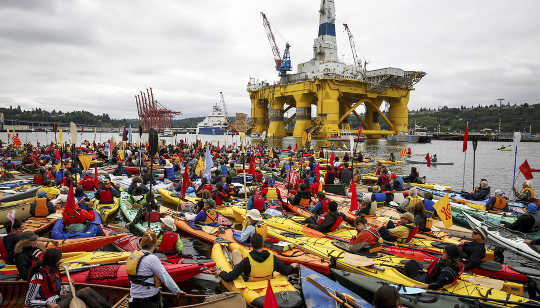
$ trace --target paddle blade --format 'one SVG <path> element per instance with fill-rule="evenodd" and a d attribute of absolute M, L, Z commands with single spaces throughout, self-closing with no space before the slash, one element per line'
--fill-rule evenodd
<path fill-rule="evenodd" d="M 268 280 L 268 283 L 265 297 L 264 306 L 262 307 L 269 308 L 279 308 L 271 285 L 270 280 Z"/>

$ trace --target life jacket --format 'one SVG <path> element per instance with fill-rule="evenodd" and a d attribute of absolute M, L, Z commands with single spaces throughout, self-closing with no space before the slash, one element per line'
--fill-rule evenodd
<path fill-rule="evenodd" d="M 529 187 L 527 187 L 523 188 L 520 192 L 520 194 L 522 194 L 526 192 L 527 191 L 531 192 L 530 193 L 530 198 L 527 200 L 519 200 L 522 201 L 533 201 L 535 200 L 535 196 L 534 191 L 533 189 Z"/>
<path fill-rule="evenodd" d="M 104 188 L 99 191 L 100 199 L 100 203 L 104 204 L 113 202 L 113 198 L 111 190 L 106 188 Z"/>
<path fill-rule="evenodd" d="M 49 215 L 49 210 L 47 206 L 47 198 L 37 198 L 36 197 L 35 202 L 34 216 L 39 217 L 45 217 Z"/>
<path fill-rule="evenodd" d="M 341 215 L 340 214 L 334 223 L 329 229 L 329 232 L 335 231 L 341 224 L 343 221 L 343 216 Z M 317 222 L 317 225 L 320 225 L 324 220 L 328 214 L 329 213 L 327 213 L 322 216 L 321 216 Z"/>
<path fill-rule="evenodd" d="M 358 244 L 358 243 L 356 239 L 357 238 L 362 234 L 367 234 L 368 236 L 364 238 L 364 242 L 366 242 L 372 246 L 377 244 L 381 238 L 378 232 L 375 227 L 371 226 L 359 232 L 355 238 L 351 239 L 351 245 Z"/>
<path fill-rule="evenodd" d="M 253 197 L 253 208 L 259 210 L 259 212 L 263 212 L 265 207 L 265 201 L 263 197 L 259 195 L 257 195 Z"/>
<path fill-rule="evenodd" d="M 323 215 L 327 213 L 328 211 L 328 204 L 330 203 L 330 199 L 324 198 L 326 199 L 320 200 L 322 205 L 322 209 Z"/>
<path fill-rule="evenodd" d="M 174 171 L 174 166 L 173 168 L 169 168 L 165 169 L 165 171 L 167 178 L 171 180 L 175 178 Z"/>
<path fill-rule="evenodd" d="M 84 178 L 78 183 L 83 187 L 84 192 L 85 191 L 93 191 L 95 187 L 95 184 L 94 179 L 88 176 Z"/>
<path fill-rule="evenodd" d="M 35 174 L 33 180 L 33 184 L 38 185 L 43 185 L 43 175 L 42 177 L 41 173 L 37 173 L 39 174 Z"/>
<path fill-rule="evenodd" d="M 226 193 L 224 192 L 216 191 L 215 196 L 215 201 L 216 205 L 222 205 L 226 197 Z"/>
<path fill-rule="evenodd" d="M 45 300 L 53 296 L 60 294 L 61 284 L 61 280 L 59 271 L 52 273 L 49 269 L 43 266 L 39 269 L 39 273 L 43 276 L 42 281 L 31 281 L 31 283 L 35 283 L 40 284 L 41 290 Z"/>
<path fill-rule="evenodd" d="M 255 261 L 249 252 L 248 257 L 250 263 L 251 269 L 249 279 L 249 281 L 260 281 L 272 279 L 274 270 L 274 255 L 270 252 L 268 257 L 265 261 L 261 262 Z"/>
<path fill-rule="evenodd" d="M 211 194 L 212 190 L 212 186 L 211 184 L 207 184 L 203 186 L 203 190 L 205 189 L 209 191 Z"/>
<path fill-rule="evenodd" d="M 459 271 L 457 272 L 452 268 L 449 266 L 446 267 L 447 269 L 454 277 L 453 281 L 447 284 L 451 284 L 457 281 L 458 278 L 460 277 L 464 270 L 464 265 L 463 263 L 459 263 L 458 265 L 459 267 Z M 443 261 L 440 260 L 438 261 L 433 262 L 428 266 L 427 271 L 428 275 L 431 279 L 431 275 L 433 274 L 433 271 L 438 263 Z"/>
<path fill-rule="evenodd" d="M 311 198 L 301 198 L 299 202 L 299 205 L 304 207 L 308 207 L 309 206 L 311 202 Z"/>
<path fill-rule="evenodd" d="M 377 207 L 379 207 L 384 206 L 384 205 L 386 201 L 386 194 L 382 193 L 374 193 L 375 197 L 375 202 L 377 203 Z"/>
<path fill-rule="evenodd" d="M 137 273 L 140 263 L 144 257 L 145 257 L 151 254 L 147 252 L 138 251 L 134 251 L 128 259 L 126 263 L 126 271 L 128 275 L 130 282 L 136 284 L 149 287 L 159 287 L 161 283 L 159 279 L 156 275 L 138 275 Z M 153 278 L 153 282 L 146 281 L 151 278 Z"/>
<path fill-rule="evenodd" d="M 508 201 L 509 200 L 501 196 L 495 196 L 495 202 L 491 207 L 490 211 L 497 212 L 502 212 L 506 208 Z"/>
<path fill-rule="evenodd" d="M 205 211 L 206 214 L 206 218 L 204 222 L 202 222 L 206 224 L 217 223 L 218 216 L 218 212 L 213 209 L 210 209 Z"/>
<path fill-rule="evenodd" d="M 278 199 L 278 197 L 277 192 L 275 187 L 268 187 L 267 192 L 265 196 L 267 200 L 273 201 Z"/>
<path fill-rule="evenodd" d="M 162 240 L 159 248 L 157 252 L 159 253 L 170 254 L 176 253 L 176 243 L 179 237 L 178 233 L 172 232 L 164 232 L 162 236 Z"/>
<path fill-rule="evenodd" d="M 422 198 L 417 196 L 417 197 L 406 196 L 409 201 L 409 205 L 407 206 L 412 207 L 416 206 L 416 204 L 422 201 Z"/>

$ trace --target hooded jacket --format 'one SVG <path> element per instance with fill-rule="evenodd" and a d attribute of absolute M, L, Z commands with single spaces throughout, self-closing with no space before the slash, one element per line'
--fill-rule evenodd
<path fill-rule="evenodd" d="M 250 255 L 254 260 L 258 262 L 264 262 L 267 258 L 272 257 L 274 258 L 274 270 L 284 275 L 290 275 L 294 269 L 292 267 L 284 263 L 278 258 L 270 253 L 266 250 L 259 252 L 255 250 L 250 251 Z M 241 262 L 234 266 L 233 270 L 230 272 L 221 272 L 219 276 L 225 281 L 230 282 L 242 275 L 245 281 L 248 281 L 250 276 L 251 270 L 251 265 L 249 260 L 246 256 Z"/>

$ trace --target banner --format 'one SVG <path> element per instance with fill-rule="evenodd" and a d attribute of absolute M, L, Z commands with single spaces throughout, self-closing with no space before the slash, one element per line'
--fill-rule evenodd
<path fill-rule="evenodd" d="M 87 171 L 89 168 L 91 164 L 93 156 L 92 154 L 82 154 L 78 156 L 78 157 L 82 165 L 84 171 Z"/>
<path fill-rule="evenodd" d="M 63 146 L 63 131 L 60 127 L 59 132 L 59 137 L 60 145 Z"/>
<path fill-rule="evenodd" d="M 436 210 L 440 219 L 443 221 L 445 227 L 448 228 L 452 226 L 453 225 L 452 216 L 452 212 L 449 199 L 449 195 L 447 193 L 443 198 L 439 199 L 433 206 Z"/>
<path fill-rule="evenodd" d="M 70 128 L 71 140 L 71 144 L 76 144 L 77 142 L 77 138 L 78 136 L 77 131 L 77 127 L 75 123 L 74 122 L 70 122 Z"/>

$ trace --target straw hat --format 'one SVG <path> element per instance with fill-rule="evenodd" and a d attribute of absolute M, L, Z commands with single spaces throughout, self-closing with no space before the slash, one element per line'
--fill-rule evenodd
<path fill-rule="evenodd" d="M 258 209 L 252 209 L 248 211 L 247 210 L 246 217 L 248 217 L 255 221 L 261 221 L 262 219 L 262 217 Z"/>
<path fill-rule="evenodd" d="M 168 227 L 171 231 L 176 232 L 177 228 L 174 222 L 174 219 L 170 216 L 166 216 L 162 218 L 160 218 L 160 221 Z"/>
<path fill-rule="evenodd" d="M 406 212 L 408 213 L 403 213 L 401 216 L 401 218 L 404 218 L 410 222 L 414 221 L 414 216 L 410 213 Z"/>
<path fill-rule="evenodd" d="M 165 167 L 163 168 L 170 169 L 168 168 L 173 168 L 173 166 L 171 162 L 167 159 L 166 161 L 165 159 Z"/>

